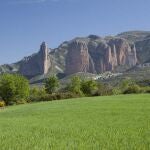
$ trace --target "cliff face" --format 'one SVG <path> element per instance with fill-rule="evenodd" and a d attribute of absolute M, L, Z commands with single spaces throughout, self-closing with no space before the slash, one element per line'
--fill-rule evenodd
<path fill-rule="evenodd" d="M 51 66 L 51 62 L 49 54 L 48 47 L 44 41 L 41 45 L 39 53 L 39 58 L 38 62 L 40 62 L 41 62 L 41 64 L 39 63 L 40 71 L 41 71 L 40 74 L 47 74 L 49 69 Z"/>
<path fill-rule="evenodd" d="M 111 55 L 112 53 L 111 57 L 114 58 L 115 62 L 116 60 L 115 64 L 116 66 L 119 65 L 126 65 L 130 67 L 134 66 L 134 64 L 135 66 L 137 62 L 136 49 L 134 44 L 130 45 L 129 44 L 127 41 L 128 40 L 117 38 L 113 39 L 111 39 L 108 43 L 108 44 L 111 49 Z"/>
<path fill-rule="evenodd" d="M 34 77 L 34 76 L 48 73 L 48 71 L 51 66 L 51 62 L 48 49 L 48 48 L 44 41 L 41 45 L 40 50 L 38 53 L 28 57 L 25 57 L 23 61 L 21 63 L 20 67 L 19 72 L 25 76 L 30 77 Z"/>
<path fill-rule="evenodd" d="M 117 66 L 121 66 L 125 65 L 129 67 L 136 65 L 137 61 L 135 45 L 129 45 L 129 43 L 124 39 L 119 38 L 115 38 L 113 39 L 99 39 L 101 40 L 95 42 L 90 40 L 88 41 L 80 40 L 76 40 L 70 43 L 67 56 L 66 59 L 66 74 L 72 74 L 78 72 L 101 73 L 107 71 L 114 71 Z"/>
<path fill-rule="evenodd" d="M 77 40 L 74 41 L 70 44 L 68 49 L 68 53 L 66 57 L 66 74 L 71 74 L 79 72 L 90 72 L 92 70 L 94 73 L 94 64 L 93 66 L 92 61 L 88 52 L 88 48 L 86 42 L 81 41 Z"/>
<path fill-rule="evenodd" d="M 129 41 L 127 42 L 134 42 L 137 52 L 138 63 L 140 64 L 143 63 L 148 62 L 150 59 L 150 31 L 132 31 L 128 32 L 125 32 L 118 35 L 118 37 L 124 38 L 125 39 Z"/>

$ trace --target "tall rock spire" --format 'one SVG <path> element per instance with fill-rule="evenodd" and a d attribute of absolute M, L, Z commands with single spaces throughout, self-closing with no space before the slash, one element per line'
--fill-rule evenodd
<path fill-rule="evenodd" d="M 47 74 L 49 70 L 49 69 L 51 66 L 51 62 L 49 54 L 49 50 L 47 44 L 44 42 L 43 42 L 40 47 L 40 51 L 37 53 L 31 56 L 24 58 L 24 61 L 23 59 L 19 72 L 20 70 L 20 73 L 30 78 L 31 77 L 38 75 Z"/>
<path fill-rule="evenodd" d="M 50 66 L 50 65 L 49 50 L 47 45 L 44 41 L 41 45 L 39 55 L 40 53 L 41 65 L 41 71 L 44 73 L 42 74 L 47 74 Z"/>

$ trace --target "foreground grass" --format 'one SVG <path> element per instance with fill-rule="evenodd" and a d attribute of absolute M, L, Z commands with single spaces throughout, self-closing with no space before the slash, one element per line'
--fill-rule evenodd
<path fill-rule="evenodd" d="M 51 149 L 70 150 L 94 150 L 92 149 L 99 150 L 99 149 L 106 150 L 150 150 L 150 95 L 144 95 L 131 95 L 111 96 L 105 97 L 83 98 L 72 100 L 57 101 L 24 105 L 9 107 L 3 110 L 0 110 L 0 150 L 47 150 Z"/>

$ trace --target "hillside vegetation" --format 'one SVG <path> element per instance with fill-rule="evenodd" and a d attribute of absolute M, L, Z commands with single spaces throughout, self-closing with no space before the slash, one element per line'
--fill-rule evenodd
<path fill-rule="evenodd" d="M 4 109 L 0 109 L 0 150 L 35 150 L 64 149 L 93 150 L 103 149 L 110 150 L 146 150 L 150 149 L 150 138 L 149 134 L 150 128 L 150 94 L 137 94 L 135 95 L 105 96 L 103 97 L 81 98 L 77 99 L 40 103 L 20 105 L 18 106 L 8 107 Z"/>

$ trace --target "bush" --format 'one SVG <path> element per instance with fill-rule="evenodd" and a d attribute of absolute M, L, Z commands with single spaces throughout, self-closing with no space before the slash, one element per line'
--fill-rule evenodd
<path fill-rule="evenodd" d="M 150 93 L 150 86 L 145 86 L 147 87 L 141 87 L 141 91 L 144 93 Z"/>
<path fill-rule="evenodd" d="M 15 104 L 19 105 L 20 104 L 24 104 L 28 103 L 28 100 L 26 99 L 17 99 L 15 103 Z"/>
<path fill-rule="evenodd" d="M 30 89 L 30 97 L 31 95 L 34 96 L 39 96 L 47 94 L 45 90 L 46 89 L 39 87 L 41 88 L 37 87 L 34 87 Z"/>
<path fill-rule="evenodd" d="M 14 74 L 15 75 L 11 74 L 3 74 L 0 79 L 0 95 L 5 102 L 6 104 L 7 105 L 16 103 L 18 100 L 23 99 L 27 99 L 27 98 L 29 95 L 29 84 L 27 79 L 26 79 L 22 76 Z"/>
<path fill-rule="evenodd" d="M 73 76 L 75 77 L 71 78 L 71 82 L 67 85 L 66 89 L 67 91 L 75 94 L 80 95 L 82 96 L 83 94 L 81 90 L 81 79 L 77 76 Z"/>
<path fill-rule="evenodd" d="M 95 94 L 95 96 L 106 96 L 113 95 L 113 89 L 110 85 L 106 84 L 100 84 L 99 82 L 98 87 L 98 88 Z"/>
<path fill-rule="evenodd" d="M 48 95 L 45 90 L 44 88 L 34 87 L 30 89 L 30 95 L 28 99 L 28 103 L 32 102 L 41 101 L 43 100 L 40 100 L 45 98 L 43 97 L 46 97 Z"/>
<path fill-rule="evenodd" d="M 57 93 L 57 98 L 61 100 L 62 99 L 66 99 L 75 98 L 82 97 L 80 96 L 82 95 L 69 92 L 65 92 L 67 93 Z"/>
<path fill-rule="evenodd" d="M 120 88 L 118 87 L 114 87 L 112 90 L 113 95 L 117 95 L 122 94 L 122 92 Z"/>
<path fill-rule="evenodd" d="M 4 107 L 5 106 L 5 102 L 0 100 L 0 107 Z"/>
<path fill-rule="evenodd" d="M 56 91 L 56 90 L 59 86 L 59 81 L 57 77 L 53 76 L 51 78 L 50 76 L 47 80 L 46 78 L 45 85 L 45 89 L 48 94 L 51 94 Z"/>
<path fill-rule="evenodd" d="M 145 93 L 150 93 L 150 86 L 148 87 L 146 87 Z"/>
<path fill-rule="evenodd" d="M 142 92 L 140 87 L 136 84 L 133 84 L 128 87 L 128 88 L 124 90 L 123 94 L 128 94 L 137 93 L 141 93 Z"/>
<path fill-rule="evenodd" d="M 59 100 L 66 99 L 75 98 L 80 97 L 82 96 L 69 92 L 65 92 L 67 93 L 59 93 L 47 94 L 43 95 L 39 96 L 41 95 L 35 96 L 30 96 L 30 102 L 34 102 L 47 101 Z"/>
<path fill-rule="evenodd" d="M 129 86 L 133 84 L 135 82 L 132 80 L 127 78 L 127 79 L 122 80 L 119 84 L 119 88 L 120 88 L 123 93 L 125 89 L 126 90 Z"/>
<path fill-rule="evenodd" d="M 97 85 L 96 81 L 92 80 L 88 80 L 86 81 L 82 81 L 81 84 L 81 90 L 86 96 L 90 96 L 94 95 L 97 89 Z"/>

